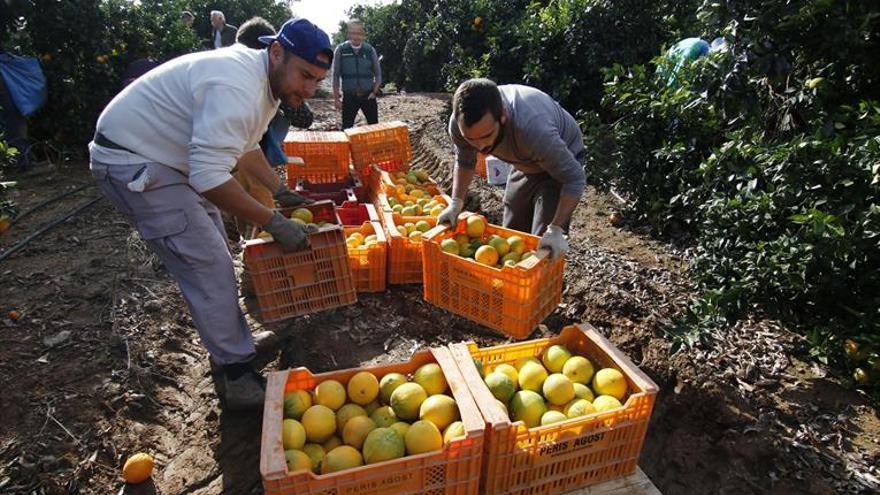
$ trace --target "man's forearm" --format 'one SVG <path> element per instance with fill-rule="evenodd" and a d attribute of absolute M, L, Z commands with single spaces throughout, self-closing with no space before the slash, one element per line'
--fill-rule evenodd
<path fill-rule="evenodd" d="M 565 226 L 570 220 L 580 200 L 580 197 L 568 194 L 561 194 L 557 208 L 551 224 L 559 226 Z"/>
<path fill-rule="evenodd" d="M 219 186 L 203 192 L 202 195 L 223 211 L 235 216 L 243 218 L 257 225 L 263 225 L 268 222 L 272 215 L 272 211 L 261 204 L 248 194 L 235 179 L 230 179 Z"/>
<path fill-rule="evenodd" d="M 238 167 L 253 176 L 262 184 L 273 193 L 277 191 L 281 183 L 278 174 L 272 169 L 261 150 L 257 149 L 243 155 L 238 162 Z"/>
<path fill-rule="evenodd" d="M 468 190 L 474 174 L 474 170 L 460 167 L 456 165 L 453 183 L 453 198 L 457 198 L 463 200 L 466 198 Z"/>

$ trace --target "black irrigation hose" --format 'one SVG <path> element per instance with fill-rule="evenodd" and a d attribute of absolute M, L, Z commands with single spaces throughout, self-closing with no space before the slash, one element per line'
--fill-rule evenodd
<path fill-rule="evenodd" d="M 14 224 L 24 217 L 42 208 L 47 205 L 59 200 L 90 187 L 95 186 L 96 182 L 88 182 L 74 189 L 67 191 L 45 200 L 15 216 L 12 220 L 12 224 Z"/>
<path fill-rule="evenodd" d="M 31 241 L 61 223 L 67 220 L 101 200 L 104 196 L 99 196 L 87 202 L 80 205 L 68 213 L 44 225 L 21 241 L 2 253 L 0 253 L 0 261 L 4 260 L 27 245 Z"/>

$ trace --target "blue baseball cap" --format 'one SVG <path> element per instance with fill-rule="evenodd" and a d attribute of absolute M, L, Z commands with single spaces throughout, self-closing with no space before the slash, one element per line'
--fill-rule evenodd
<path fill-rule="evenodd" d="M 284 49 L 304 59 L 309 63 L 325 69 L 330 69 L 333 55 L 328 34 L 306 19 L 302 18 L 291 18 L 284 23 L 276 35 L 258 37 L 259 41 L 266 45 L 271 45 L 273 41 L 278 41 Z M 316 57 L 322 53 L 327 55 L 330 63 L 323 62 Z"/>

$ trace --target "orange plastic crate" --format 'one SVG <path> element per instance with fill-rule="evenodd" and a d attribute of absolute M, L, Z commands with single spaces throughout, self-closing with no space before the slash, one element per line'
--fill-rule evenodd
<path fill-rule="evenodd" d="M 305 250 L 296 252 L 283 252 L 280 245 L 272 240 L 257 238 L 245 242 L 243 257 L 247 274 L 253 288 L 260 318 L 265 322 L 272 322 L 318 311 L 356 303 L 356 295 L 341 224 L 331 201 L 323 201 L 304 206 L 313 212 L 316 223 L 322 221 L 334 224 L 309 235 L 310 247 Z M 279 209 L 287 217 L 295 208 Z"/>
<path fill-rule="evenodd" d="M 389 122 L 350 128 L 345 131 L 350 143 L 352 162 L 356 170 L 363 175 L 370 173 L 368 167 L 375 164 L 383 170 L 394 170 L 407 169 L 412 161 L 412 152 L 410 144 L 408 127 L 405 123 L 398 121 Z"/>
<path fill-rule="evenodd" d="M 380 193 L 382 193 L 393 196 L 402 201 L 412 200 L 415 201 L 419 199 L 405 192 L 404 186 L 396 184 L 390 173 L 379 168 L 373 164 L 369 179 L 371 182 L 369 188 L 374 198 Z M 421 189 L 425 191 L 431 196 L 436 196 L 441 194 L 441 190 L 438 184 L 431 179 L 427 184 L 417 186 Z"/>
<path fill-rule="evenodd" d="M 347 226 L 343 228 L 345 238 L 356 232 L 360 232 L 363 236 L 376 235 L 379 243 L 369 246 L 362 246 L 355 248 L 348 248 L 348 253 L 351 272 L 357 292 L 381 292 L 386 289 L 387 273 L 387 241 L 381 223 L 377 221 L 364 222 L 361 226 Z"/>
<path fill-rule="evenodd" d="M 349 176 L 350 161 L 349 140 L 344 132 L 306 131 L 290 131 L 284 141 L 283 146 L 286 156 L 301 158 L 303 163 L 289 162 L 286 168 L 287 172 L 288 184 L 292 188 L 291 182 L 295 179 L 302 178 L 314 183 L 341 182 Z"/>
<path fill-rule="evenodd" d="M 486 443 L 480 492 L 489 495 L 561 494 L 582 487 L 635 473 L 658 390 L 657 385 L 612 344 L 588 324 L 565 327 L 558 337 L 523 342 L 482 349 L 473 343 L 451 345 L 450 349 L 487 423 Z M 618 369 L 627 378 L 630 394 L 620 409 L 600 412 L 551 425 L 528 429 L 521 420 L 514 423 L 502 409 L 481 378 L 474 364 L 474 359 L 482 364 L 487 373 L 500 364 L 513 364 L 520 358 L 540 355 L 547 346 L 563 343 L 574 354 L 587 356 L 596 369 L 610 367 Z"/>
<path fill-rule="evenodd" d="M 385 232 L 388 243 L 388 284 L 401 284 L 422 283 L 423 278 L 422 257 L 422 241 L 416 241 L 404 236 L 397 230 L 396 225 L 402 225 L 409 222 L 415 223 L 424 220 L 436 227 L 436 218 L 429 216 L 404 216 L 386 211 L 379 213 L 385 220 L 384 224 Z"/>
<path fill-rule="evenodd" d="M 314 375 L 308 369 L 302 368 L 269 373 L 263 419 L 260 466 L 264 490 L 267 495 L 317 494 L 326 495 L 416 495 L 426 494 L 449 495 L 470 495 L 478 492 L 482 458 L 485 423 L 448 349 L 440 348 L 416 352 L 408 362 L 337 371 Z M 465 436 L 446 443 L 443 450 L 421 454 L 364 466 L 329 474 L 319 475 L 303 470 L 288 473 L 284 455 L 281 434 L 283 414 L 283 396 L 286 390 L 310 390 L 323 381 L 332 379 L 345 383 L 356 373 L 363 370 L 370 371 L 379 378 L 391 372 L 407 374 L 430 362 L 437 362 L 443 371 L 457 405 L 466 431 Z"/>
<path fill-rule="evenodd" d="M 527 338 L 541 321 L 553 311 L 561 300 L 564 265 L 564 257 L 552 260 L 542 251 L 512 267 L 496 268 L 480 264 L 473 260 L 444 252 L 439 247 L 443 240 L 465 232 L 465 222 L 461 219 L 455 230 L 443 225 L 430 231 L 423 237 L 424 281 L 424 298 L 428 302 L 517 339 Z M 493 225 L 487 223 L 484 238 L 496 233 L 506 238 L 516 234 L 525 240 L 526 250 L 537 250 L 539 237 Z"/>

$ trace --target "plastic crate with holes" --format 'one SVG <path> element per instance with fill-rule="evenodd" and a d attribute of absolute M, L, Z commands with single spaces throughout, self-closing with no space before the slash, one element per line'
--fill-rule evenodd
<path fill-rule="evenodd" d="M 387 211 L 378 213 L 385 220 L 383 224 L 388 245 L 388 284 L 405 284 L 422 283 L 423 276 L 422 245 L 421 235 L 429 229 L 436 226 L 436 217 L 428 216 L 407 216 Z"/>
<path fill-rule="evenodd" d="M 422 239 L 424 267 L 424 298 L 428 302 L 517 339 L 527 338 L 534 330 L 557 306 L 561 300 L 565 261 L 563 256 L 552 260 L 545 251 L 537 251 L 539 237 L 490 224 L 480 215 L 463 214 L 455 228 L 441 226 L 426 233 Z M 500 258 L 490 265 L 481 263 L 472 258 L 443 251 L 441 244 L 444 240 L 467 235 L 467 216 L 483 219 L 484 231 L 478 236 L 482 245 L 494 234 L 507 239 L 516 235 L 523 240 L 523 251 L 535 253 L 526 259 L 499 266 Z M 469 237 L 469 243 L 478 237 Z"/>
<path fill-rule="evenodd" d="M 411 201 L 392 194 L 378 193 L 374 199 L 373 205 L 379 213 L 384 212 L 395 213 L 406 216 L 430 216 L 437 217 L 442 210 L 448 206 L 451 200 L 448 196 L 440 194 L 430 198 L 424 198 L 427 202 L 404 213 L 408 205 L 407 201 Z M 419 200 L 416 200 L 412 205 L 417 205 Z M 385 226 L 384 217 L 382 219 L 383 226 Z M 443 208 L 435 208 L 439 206 Z"/>
<path fill-rule="evenodd" d="M 487 155 L 478 152 L 474 171 L 475 175 L 482 177 L 483 179 L 487 179 L 487 161 L 486 163 Z"/>
<path fill-rule="evenodd" d="M 409 200 L 416 201 L 421 198 L 436 196 L 442 194 L 441 187 L 423 170 L 416 170 L 384 171 L 373 164 L 370 176 L 371 183 L 369 188 L 373 199 L 380 193 L 396 197 L 404 201 Z"/>
<path fill-rule="evenodd" d="M 657 385 L 631 362 L 628 358 L 589 324 L 566 326 L 559 336 L 480 349 L 475 343 L 451 345 L 450 349 L 486 422 L 486 441 L 481 482 L 481 493 L 492 495 L 560 494 L 590 485 L 635 473 L 658 390 Z M 600 368 L 614 368 L 621 372 L 627 384 L 627 391 L 620 407 L 597 411 L 544 426 L 529 427 L 522 421 L 514 421 L 501 406 L 479 374 L 474 362 L 479 362 L 487 375 L 502 364 L 514 365 L 520 360 L 534 357 L 540 360 L 544 350 L 555 344 L 564 345 L 572 354 L 586 357 L 597 372 Z"/>
<path fill-rule="evenodd" d="M 327 199 L 333 200 L 337 205 L 341 205 L 345 201 L 355 200 L 362 202 L 369 200 L 367 189 L 359 178 L 353 175 L 349 175 L 340 182 L 312 182 L 304 178 L 297 178 L 291 189 L 304 196 L 317 201 Z"/>
<path fill-rule="evenodd" d="M 304 368 L 269 373 L 263 417 L 260 468 L 265 494 L 272 495 L 312 494 L 341 495 L 438 495 L 477 494 L 483 451 L 483 433 L 485 423 L 448 349 L 439 348 L 415 352 L 409 361 L 315 374 Z M 358 372 L 367 371 L 379 379 L 390 373 L 413 374 L 420 366 L 437 363 L 448 386 L 446 391 L 455 401 L 463 427 L 461 435 L 451 436 L 442 442 L 441 450 L 432 450 L 332 472 L 322 465 L 328 461 L 326 456 L 322 457 L 320 473 L 305 469 L 290 471 L 286 462 L 282 433 L 285 394 L 301 390 L 309 392 L 324 381 L 334 380 L 345 386 Z"/>
<path fill-rule="evenodd" d="M 355 303 L 356 294 L 343 233 L 343 227 L 332 201 L 323 201 L 300 207 L 310 211 L 318 230 L 309 234 L 310 245 L 305 251 L 287 252 L 270 237 L 257 236 L 245 242 L 243 253 L 245 274 L 242 285 L 247 301 L 254 304 L 254 311 L 263 322 L 271 322 Z M 281 213 L 288 217 L 296 208 L 281 208 Z"/>
<path fill-rule="evenodd" d="M 350 157 L 349 140 L 344 132 L 334 131 L 290 131 L 283 142 L 283 148 L 286 155 L 290 158 L 286 167 L 288 185 L 292 190 L 296 184 L 296 179 L 306 179 L 313 183 L 337 183 L 345 181 L 350 175 Z"/>
<path fill-rule="evenodd" d="M 377 165 L 381 170 L 392 171 L 408 169 L 412 161 L 412 152 L 410 143 L 408 127 L 405 123 L 398 121 L 381 123 L 355 127 L 345 130 L 350 144 L 352 164 L 362 178 L 370 177 L 370 165 Z"/>
<path fill-rule="evenodd" d="M 387 243 L 383 228 L 377 217 L 376 221 L 366 221 L 359 225 L 350 225 L 343 228 L 349 259 L 352 276 L 357 292 L 381 292 L 386 289 L 387 275 Z M 353 233 L 358 235 L 353 237 Z"/>

